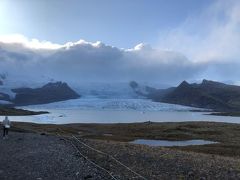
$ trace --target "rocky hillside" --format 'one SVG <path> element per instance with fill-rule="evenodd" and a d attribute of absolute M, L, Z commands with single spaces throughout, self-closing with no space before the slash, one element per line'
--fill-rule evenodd
<path fill-rule="evenodd" d="M 156 89 L 152 88 L 152 89 L 149 93 L 145 94 L 145 96 L 155 101 L 189 106 L 203 108 L 211 109 L 221 111 L 240 111 L 240 86 L 230 85 L 218 82 L 212 81 L 204 80 L 199 84 L 194 83 L 190 84 L 184 80 L 178 87 L 174 87 L 167 89 Z M 139 93 L 134 87 L 135 93 Z"/>
<path fill-rule="evenodd" d="M 133 89 L 136 94 L 150 98 L 154 98 L 156 101 L 161 100 L 161 98 L 165 96 L 168 93 L 175 89 L 175 88 L 159 89 L 154 88 L 149 86 L 140 85 L 136 82 L 135 81 L 131 81 L 129 84 L 132 89 Z"/>
<path fill-rule="evenodd" d="M 57 82 L 55 83 L 49 83 L 39 88 L 31 89 L 33 88 L 22 88 L 12 89 L 13 92 L 16 93 L 15 99 L 13 99 L 13 103 L 16 105 L 27 105 L 42 104 L 66 100 L 73 99 L 81 97 L 65 83 L 61 82 Z"/>

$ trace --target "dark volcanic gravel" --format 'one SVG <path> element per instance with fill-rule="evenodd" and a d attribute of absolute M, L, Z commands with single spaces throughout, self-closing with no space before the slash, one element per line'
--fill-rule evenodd
<path fill-rule="evenodd" d="M 133 145 L 126 143 L 109 142 L 103 141 L 89 140 L 83 139 L 81 140 L 89 145 L 107 153 L 110 154 L 135 171 L 139 173 L 148 179 L 165 180 L 173 180 L 177 179 L 192 180 L 206 180 L 216 179 L 219 180 L 231 180 L 240 179 L 240 162 L 239 158 L 222 157 L 220 156 L 203 154 L 199 153 L 187 152 L 179 150 L 175 150 L 161 147 L 149 147 L 142 145 Z M 127 171 L 122 169 L 120 172 L 116 169 L 112 168 L 116 174 L 121 174 L 120 179 L 127 179 L 124 176 L 128 179 L 133 179 L 133 174 L 130 175 Z M 89 157 L 97 157 L 93 154 L 88 149 L 87 153 Z M 106 162 L 104 160 L 100 161 L 98 162 Z"/>
<path fill-rule="evenodd" d="M 3 180 L 21 179 L 24 180 L 32 179 L 41 180 L 60 180 L 89 179 L 104 179 L 104 175 L 97 169 L 95 168 L 78 155 L 71 145 L 67 144 L 65 141 L 58 137 L 37 134 L 27 133 L 16 133 L 10 132 L 9 139 L 0 139 L 0 179 Z"/>

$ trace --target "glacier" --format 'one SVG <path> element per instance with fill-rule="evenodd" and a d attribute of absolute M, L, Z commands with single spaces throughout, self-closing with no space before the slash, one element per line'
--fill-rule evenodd
<path fill-rule="evenodd" d="M 24 107 L 22 108 L 41 109 L 69 109 L 90 110 L 115 110 L 124 111 L 128 110 L 141 111 L 142 113 L 150 111 L 185 111 L 198 110 L 202 110 L 202 109 L 184 106 L 172 104 L 162 103 L 158 102 L 154 102 L 148 99 L 130 99 L 124 98 L 126 99 L 110 98 L 106 99 L 94 97 L 85 97 L 83 98 L 70 100 L 40 105 L 33 105 Z"/>

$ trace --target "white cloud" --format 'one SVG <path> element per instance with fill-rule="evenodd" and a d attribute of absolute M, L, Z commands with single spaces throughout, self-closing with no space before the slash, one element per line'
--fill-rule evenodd
<path fill-rule="evenodd" d="M 58 49 L 62 47 L 61 45 L 52 43 L 48 41 L 40 41 L 37 39 L 29 39 L 22 35 L 18 34 L 13 34 L 11 35 L 4 35 L 0 36 L 0 42 L 8 44 L 20 44 L 26 47 L 26 48 L 35 49 L 48 49 L 46 50 Z"/>
<path fill-rule="evenodd" d="M 197 15 L 189 17 L 186 21 L 176 28 L 171 30 L 167 32 L 160 32 L 160 37 L 159 48 L 168 48 L 174 51 L 179 51 L 184 53 L 190 60 L 198 62 L 215 61 L 230 61 L 238 59 L 240 57 L 240 53 L 239 49 L 240 45 L 240 1 L 234 0 L 218 0 L 202 12 Z"/>
<path fill-rule="evenodd" d="M 139 44 L 132 49 L 121 49 L 106 45 L 98 41 L 94 43 L 81 40 L 74 42 L 69 42 L 62 45 L 44 41 L 29 39 L 21 35 L 0 37 L 0 71 L 7 71 L 18 74 L 23 74 L 39 76 L 45 75 L 57 79 L 69 81 L 69 80 L 80 81 L 128 81 L 132 80 L 145 81 L 172 82 L 177 82 L 187 78 L 192 77 L 193 73 L 197 71 L 196 66 L 192 63 L 182 54 L 170 51 L 164 51 L 151 48 L 150 45 Z"/>
<path fill-rule="evenodd" d="M 50 42 L 45 40 L 41 41 L 35 38 L 31 39 L 30 39 L 23 35 L 19 34 L 10 34 L 8 35 L 0 35 L 0 43 L 11 44 L 18 44 L 23 46 L 32 50 L 57 50 L 62 48 L 67 49 L 68 49 L 74 46 L 81 45 L 89 45 L 97 48 L 102 46 L 104 45 L 103 43 L 99 41 L 92 43 L 93 42 L 88 42 L 84 40 L 81 39 L 81 40 L 74 42 L 68 42 L 64 44 L 59 44 Z"/>
<path fill-rule="evenodd" d="M 161 31 L 159 41 L 158 48 L 163 49 L 170 49 L 173 51 L 181 52 L 188 57 L 188 59 L 198 65 L 203 67 L 200 74 L 197 76 L 200 78 L 206 78 L 218 80 L 230 80 L 235 82 L 239 82 L 240 72 L 240 34 L 240 1 L 234 0 L 218 0 L 216 1 L 212 1 L 212 4 L 206 9 L 200 13 L 200 14 L 188 17 L 184 22 L 174 29 L 167 31 Z"/>

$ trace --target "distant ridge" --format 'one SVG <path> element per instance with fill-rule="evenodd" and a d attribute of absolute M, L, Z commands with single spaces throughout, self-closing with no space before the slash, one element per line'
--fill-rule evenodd
<path fill-rule="evenodd" d="M 148 92 L 145 96 L 155 101 L 160 102 L 183 105 L 194 107 L 211 109 L 219 111 L 240 111 L 240 86 L 233 85 L 229 85 L 219 82 L 207 80 L 204 79 L 200 84 L 195 83 L 191 84 L 184 80 L 179 86 L 166 89 L 155 89 L 150 92 Z M 136 93 L 140 93 L 135 89 L 133 88 Z M 135 86 L 136 88 L 136 83 Z"/>
<path fill-rule="evenodd" d="M 16 93 L 15 99 L 12 100 L 14 104 L 19 106 L 26 105 L 43 104 L 66 100 L 79 98 L 81 96 L 78 94 L 67 85 L 67 83 L 61 82 L 57 82 L 55 83 L 49 83 L 39 88 L 31 89 L 33 88 L 22 88 L 12 89 L 13 92 Z"/>

